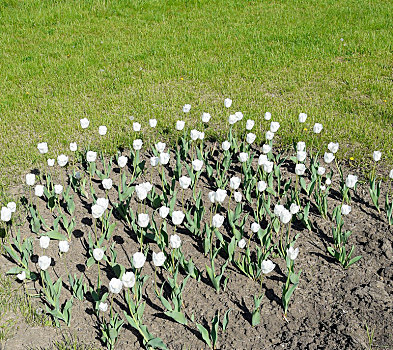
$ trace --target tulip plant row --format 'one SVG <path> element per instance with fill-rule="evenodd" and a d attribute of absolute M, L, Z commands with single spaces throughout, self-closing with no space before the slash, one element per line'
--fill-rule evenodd
<path fill-rule="evenodd" d="M 275 137 L 280 127 L 279 122 L 270 122 L 271 114 L 265 113 L 266 126 L 270 128 L 265 134 L 266 143 L 261 146 L 255 144 L 254 120 L 247 120 L 244 134 L 236 135 L 233 125 L 242 121 L 243 113 L 237 112 L 229 116 L 227 139 L 221 143 L 205 142 L 203 132 L 194 129 L 187 133 L 182 119 L 176 122 L 178 136 L 171 149 L 161 141 L 142 152 L 144 143 L 138 136 L 142 125 L 133 123 L 135 138 L 129 152 L 109 159 L 90 149 L 78 151 L 77 143 L 70 144 L 71 156 L 59 155 L 56 161 L 63 174 L 60 180 L 49 170 L 57 164 L 55 159 L 47 159 L 48 166 L 39 177 L 33 174 L 26 174 L 27 195 L 22 202 L 28 213 L 31 234 L 14 229 L 11 219 L 17 204 L 11 203 L 1 209 L 1 219 L 7 231 L 5 249 L 15 266 L 8 271 L 26 286 L 33 282 L 49 314 L 56 325 L 71 323 L 74 300 L 92 300 L 103 343 L 110 349 L 114 348 L 125 323 L 136 330 L 146 349 L 167 349 L 163 341 L 145 326 L 146 284 L 149 278 L 154 279 L 155 295 L 166 316 L 180 324 L 195 328 L 210 348 L 216 348 L 220 332 L 225 332 L 229 323 L 230 308 L 222 315 L 217 311 L 208 328 L 195 321 L 198 315 L 190 314 L 184 306 L 184 295 L 190 278 L 201 284 L 203 274 L 217 293 L 225 293 L 229 276 L 228 265 L 232 266 L 259 286 L 259 294 L 253 295 L 252 326 L 260 324 L 265 280 L 281 262 L 286 268 L 286 279 L 282 286 L 282 303 L 283 317 L 286 321 L 291 300 L 300 282 L 301 271 L 296 265 L 299 249 L 297 241 L 300 237 L 291 226 L 296 221 L 312 232 L 313 228 L 310 212 L 310 201 L 314 201 L 321 217 L 332 224 L 333 245 L 327 251 L 346 269 L 362 257 L 353 255 L 354 247 L 348 242 L 352 232 L 345 229 L 345 217 L 351 213 L 351 199 L 356 190 L 357 177 L 348 173 L 346 177 L 334 154 L 340 149 L 337 143 L 329 143 L 327 152 L 321 157 L 310 149 L 307 153 L 305 142 L 294 142 L 294 156 L 273 151 Z M 92 224 L 89 230 L 84 232 L 86 267 L 95 278 L 94 287 L 88 287 L 83 274 L 78 277 L 66 257 L 75 238 L 72 234 L 78 226 L 75 214 L 81 209 L 76 206 L 76 195 L 88 203 Z M 136 243 L 126 251 L 135 250 L 129 265 L 124 265 L 119 258 L 119 247 L 113 239 L 114 230 L 122 223 Z M 204 266 L 199 265 L 183 251 L 184 240 L 193 240 L 198 244 L 206 262 Z M 374 206 L 380 211 L 379 201 L 381 182 L 376 180 L 375 167 L 370 176 L 370 193 Z M 342 200 L 333 208 L 329 206 L 329 192 L 333 185 L 340 189 Z M 55 259 L 64 266 L 67 278 L 56 277 L 51 268 Z M 46 256 L 45 251 L 56 240 L 60 256 Z M 392 202 L 387 192 L 385 209 L 390 224 L 392 220 Z M 72 296 L 64 301 L 61 297 L 62 289 L 68 282 Z M 145 261 L 152 261 L 155 276 L 146 275 Z M 37 148 L 44 157 L 48 151 L 48 144 L 40 143 Z M 317 122 L 313 128 L 316 138 L 324 127 Z M 83 130 L 89 127 L 89 120 L 85 118 L 79 121 Z M 210 114 L 203 112 L 202 123 L 209 124 Z M 99 134 L 104 138 L 108 129 L 100 125 Z M 305 123 L 308 115 L 301 113 L 298 122 Z M 190 114 L 191 106 L 185 105 L 182 112 Z M 151 119 L 148 126 L 155 128 L 158 121 Z M 232 101 L 226 98 L 225 107 L 230 108 Z M 375 163 L 382 155 L 374 152 Z M 206 192 L 202 187 L 203 182 L 211 189 Z M 116 307 L 124 304 L 123 313 Z M 40 249 L 34 249 L 38 238 Z M 110 278 L 103 272 L 110 269 Z M 335 171 L 340 180 L 333 178 Z"/>

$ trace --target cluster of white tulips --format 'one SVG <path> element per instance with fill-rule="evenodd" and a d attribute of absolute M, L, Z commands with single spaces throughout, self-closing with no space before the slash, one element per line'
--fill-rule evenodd
<path fill-rule="evenodd" d="M 30 199 L 27 206 L 31 231 L 34 235 L 12 231 L 12 213 L 17 209 L 14 201 L 1 209 L 1 220 L 6 225 L 8 244 L 5 250 L 16 265 L 9 272 L 25 283 L 39 281 L 41 296 L 47 311 L 58 325 L 60 320 L 69 325 L 74 299 L 82 300 L 90 294 L 100 327 L 102 341 L 110 349 L 114 348 L 120 332 L 126 322 L 139 333 L 146 348 L 167 348 L 162 340 L 149 332 L 144 324 L 143 313 L 146 295 L 146 263 L 151 261 L 154 269 L 154 285 L 156 297 L 161 303 L 166 315 L 175 321 L 200 331 L 208 346 L 214 348 L 218 336 L 194 321 L 196 315 L 190 315 L 184 307 L 183 296 L 188 278 L 193 278 L 201 284 L 201 275 L 205 275 L 217 293 L 226 291 L 229 274 L 227 267 L 229 263 L 260 286 L 260 293 L 253 296 L 252 325 L 256 326 L 260 321 L 265 277 L 273 272 L 278 264 L 286 267 L 286 281 L 282 288 L 283 315 L 286 320 L 291 297 L 299 284 L 301 269 L 296 272 L 295 263 L 299 255 L 299 247 L 295 247 L 299 236 L 292 228 L 292 222 L 296 221 L 312 232 L 313 228 L 309 202 L 313 200 L 323 220 L 332 220 L 334 245 L 327 250 L 346 268 L 359 260 L 360 256 L 352 258 L 354 247 L 347 249 L 350 231 L 344 231 L 344 217 L 351 213 L 351 198 L 355 192 L 358 178 L 350 173 L 345 177 L 336 156 L 339 148 L 339 143 L 329 143 L 322 159 L 301 141 L 294 144 L 294 157 L 274 152 L 274 139 L 281 126 L 268 111 L 264 117 L 267 130 L 255 130 L 255 120 L 249 119 L 244 123 L 245 134 L 237 137 L 232 126 L 243 121 L 243 112 L 234 112 L 228 116 L 228 137 L 220 144 L 209 142 L 204 145 L 205 133 L 196 129 L 186 132 L 184 120 L 177 120 L 175 125 L 179 135 L 172 149 L 162 141 L 154 142 L 151 149 L 145 148 L 141 136 L 142 125 L 135 121 L 132 126 L 135 136 L 129 152 L 107 160 L 99 152 L 84 148 L 72 141 L 69 155 L 62 154 L 57 157 L 57 164 L 67 176 L 55 181 L 55 176 L 50 174 L 50 167 L 55 167 L 56 159 L 47 159 L 48 168 L 39 177 L 27 173 L 26 180 Z M 76 206 L 75 195 L 88 202 L 92 223 L 90 230 L 84 231 L 88 276 L 70 274 L 67 259 L 60 260 L 65 254 L 69 254 L 77 239 L 71 234 L 78 225 L 75 214 L 84 209 Z M 123 266 L 118 258 L 120 250 L 113 238 L 113 233 L 118 223 L 116 218 L 120 218 L 135 243 L 125 248 L 127 252 L 133 252 L 130 266 Z M 52 281 L 54 274 L 50 271 L 55 261 L 64 265 L 72 294 L 65 304 L 60 301 L 63 278 Z M 192 240 L 199 242 L 206 261 L 205 266 L 197 266 L 184 250 L 185 243 Z M 370 177 L 370 194 L 379 212 L 380 182 L 376 182 L 375 167 Z M 342 202 L 329 212 L 329 191 L 334 182 L 341 192 Z M 389 223 L 392 218 L 392 202 L 388 193 L 385 205 Z M 44 157 L 48 152 L 48 144 L 43 142 L 38 144 L 38 150 Z M 315 123 L 312 128 L 316 138 L 323 131 L 323 125 Z M 213 117 L 204 111 L 200 121 L 206 126 Z M 293 164 L 293 172 L 284 176 L 283 164 Z M 53 241 L 57 241 L 59 258 L 49 249 Z M 102 138 L 108 134 L 107 126 L 99 126 L 98 133 Z M 96 279 L 95 288 L 89 288 L 83 278 Z M 89 128 L 90 122 L 86 117 L 79 121 L 82 129 Z M 307 123 L 307 114 L 299 113 L 299 123 Z M 223 108 L 230 109 L 233 100 L 225 99 Z M 182 108 L 185 114 L 192 113 L 191 106 L 187 104 Z M 149 128 L 156 128 L 157 119 L 149 119 Z M 45 210 L 49 210 L 52 221 L 48 221 L 42 214 Z M 257 136 L 265 135 L 261 145 L 255 144 Z M 381 152 L 374 152 L 374 162 L 380 161 Z M 116 308 L 119 303 L 124 305 L 123 316 Z M 32 263 L 31 256 L 38 254 L 37 264 Z M 212 329 L 218 325 L 216 317 L 212 322 Z M 225 316 L 224 333 L 228 320 L 228 311 Z M 119 175 L 114 172 L 115 162 L 119 168 Z M 158 268 L 161 272 L 162 280 L 157 279 Z M 332 176 L 336 170 L 340 180 Z M 39 242 L 39 252 L 35 243 L 36 238 Z M 109 269 L 111 273 L 102 275 Z"/>

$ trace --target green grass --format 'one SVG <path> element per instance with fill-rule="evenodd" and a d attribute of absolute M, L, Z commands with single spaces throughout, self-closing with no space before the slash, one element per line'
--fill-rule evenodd
<path fill-rule="evenodd" d="M 284 145 L 296 140 L 312 141 L 310 130 L 315 121 L 324 124 L 322 135 L 314 144 L 322 150 L 328 141 L 339 141 L 342 147 L 340 155 L 344 158 L 352 156 L 359 160 L 370 159 L 373 149 L 382 150 L 384 159 L 390 164 L 393 160 L 393 131 L 392 127 L 393 105 L 393 22 L 392 18 L 393 4 L 390 0 L 274 0 L 270 1 L 200 0 L 189 1 L 135 0 L 130 1 L 30 0 L 3 0 L 0 4 L 0 81 L 0 163 L 2 184 L 22 182 L 22 177 L 15 176 L 40 165 L 43 161 L 35 147 L 38 142 L 47 141 L 50 148 L 49 157 L 68 150 L 68 143 L 74 141 L 86 144 L 89 137 L 92 147 L 100 147 L 112 152 L 119 146 L 126 145 L 135 137 L 131 130 L 130 115 L 146 126 L 150 117 L 158 118 L 159 130 L 167 141 L 171 137 L 175 120 L 180 117 L 187 120 L 189 128 L 200 125 L 200 116 L 204 110 L 213 114 L 210 136 L 223 137 L 228 113 L 242 110 L 246 118 L 257 119 L 257 134 L 262 138 L 268 124 L 263 119 L 264 111 L 271 111 L 273 119 L 281 122 L 280 141 Z M 300 112 L 308 113 L 307 132 L 303 132 L 296 120 Z M 79 119 L 86 116 L 92 121 L 87 133 L 80 132 Z M 98 139 L 98 126 L 102 124 L 108 125 L 109 132 L 104 141 Z M 230 111 L 224 110 L 223 99 L 230 96 L 234 102 Z M 185 117 L 180 108 L 186 103 L 192 104 L 192 112 Z"/>

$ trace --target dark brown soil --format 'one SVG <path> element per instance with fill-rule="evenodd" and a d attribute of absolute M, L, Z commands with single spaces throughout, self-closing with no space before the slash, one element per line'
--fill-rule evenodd
<path fill-rule="evenodd" d="M 379 214 L 372 206 L 366 183 L 358 187 L 357 194 L 352 199 L 352 211 L 345 219 L 345 228 L 354 231 L 349 242 L 355 245 L 355 255 L 362 255 L 361 260 L 345 271 L 327 252 L 327 246 L 332 245 L 331 230 L 333 224 L 331 220 L 324 220 L 313 205 L 311 211 L 311 222 L 314 228 L 311 232 L 295 220 L 292 232 L 301 234 L 296 245 L 301 249 L 295 264 L 295 271 L 302 270 L 299 287 L 293 293 L 286 321 L 283 316 L 281 301 L 282 287 L 285 282 L 285 262 L 280 258 L 271 259 L 278 265 L 263 281 L 264 296 L 261 309 L 261 323 L 255 327 L 251 327 L 251 314 L 253 307 L 253 296 L 259 293 L 259 284 L 244 275 L 233 265 L 229 264 L 224 276 L 229 276 L 226 290 L 216 293 L 206 274 L 205 264 L 209 260 L 203 256 L 202 243 L 182 226 L 177 232 L 182 237 L 182 250 L 187 259 L 191 257 L 199 269 L 203 271 L 201 281 L 190 278 L 185 289 L 184 298 L 184 309 L 188 316 L 195 315 L 195 321 L 202 324 L 209 323 L 218 309 L 221 316 L 230 308 L 228 331 L 219 333 L 218 349 L 369 349 L 369 344 L 366 329 L 375 330 L 373 344 L 374 349 L 393 349 L 393 229 L 388 225 L 385 213 Z M 103 348 L 90 297 L 81 302 L 75 299 L 72 314 L 71 327 L 30 327 L 21 322 L 11 338 L 6 341 L 4 349 L 25 349 L 31 347 L 48 347 L 65 334 L 75 335 L 81 342 L 91 344 L 98 348 Z M 180 325 L 164 315 L 162 306 L 154 292 L 154 268 L 150 254 L 159 248 L 151 242 L 148 259 L 142 273 L 150 276 L 143 294 L 147 304 L 144 316 L 145 323 L 151 333 L 161 338 L 169 349 L 207 349 L 200 335 L 191 320 L 187 326 Z M 47 254 L 55 260 L 55 265 L 49 269 L 52 277 L 61 276 L 66 282 L 65 261 L 70 273 L 84 274 L 86 282 L 93 286 L 97 279 L 96 264 L 87 270 L 85 266 L 87 233 L 92 233 L 91 200 L 82 199 L 75 195 L 77 224 L 73 234 L 70 250 L 65 259 L 59 260 L 57 241 L 51 241 Z M 135 234 L 122 222 L 112 217 L 117 223 L 113 238 L 118 255 L 118 260 L 130 270 L 129 260 L 139 247 Z M 128 326 L 124 326 L 117 345 L 118 349 L 142 349 L 141 336 Z M 337 184 L 339 179 L 335 175 L 329 201 L 329 213 L 340 203 Z M 209 219 L 207 191 L 217 189 L 201 176 L 199 186 L 204 192 L 203 200 L 206 206 L 205 218 Z M 117 187 L 119 170 L 115 164 L 111 177 L 115 186 L 109 191 L 112 204 L 117 201 Z M 115 310 L 122 315 L 125 304 L 121 293 L 114 299 Z M 107 286 L 113 275 L 110 267 L 102 268 L 103 284 Z M 5 257 L 0 255 L 0 271 L 4 272 L 14 265 Z M 39 206 L 45 218 L 51 222 L 49 210 L 45 210 L 45 203 L 40 199 Z M 151 181 L 149 162 L 144 176 L 135 182 Z M 24 236 L 33 235 L 26 222 L 20 227 Z M 188 189 L 184 197 L 188 206 L 192 206 L 192 196 Z M 95 186 L 98 196 L 105 196 L 101 186 L 97 180 Z M 152 181 L 160 188 L 160 180 L 155 170 Z M 37 237 L 34 242 L 36 254 L 42 254 Z M 217 257 L 218 268 L 224 263 L 226 256 Z M 230 232 L 223 226 L 220 231 L 230 238 Z M 294 170 L 288 160 L 287 177 Z M 69 298 L 70 292 L 63 287 L 62 296 Z M 247 220 L 245 232 L 249 234 L 251 221 Z M 181 209 L 181 195 L 179 191 L 177 209 Z M 159 273 L 159 286 L 165 278 Z M 381 204 L 387 189 L 383 188 Z M 135 213 L 137 205 L 133 199 L 133 208 Z M 173 234 L 173 226 L 169 226 L 169 232 Z M 344 175 L 350 170 L 344 169 Z M 35 287 L 40 290 L 37 281 Z M 225 207 L 229 204 L 226 198 Z"/>

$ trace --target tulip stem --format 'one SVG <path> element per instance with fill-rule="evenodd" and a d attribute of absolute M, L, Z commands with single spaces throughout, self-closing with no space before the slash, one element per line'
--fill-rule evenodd
<path fill-rule="evenodd" d="M 94 218 L 94 230 L 96 241 L 97 246 L 98 244 L 97 229 L 97 225 L 96 223 L 97 219 Z"/>
<path fill-rule="evenodd" d="M 99 289 L 101 285 L 100 282 L 100 263 L 101 262 L 97 261 L 98 271 L 98 287 Z"/>
<path fill-rule="evenodd" d="M 155 290 L 157 295 L 158 295 L 159 297 L 160 293 L 158 293 L 157 282 L 157 267 L 155 266 L 154 280 L 155 286 Z"/>

